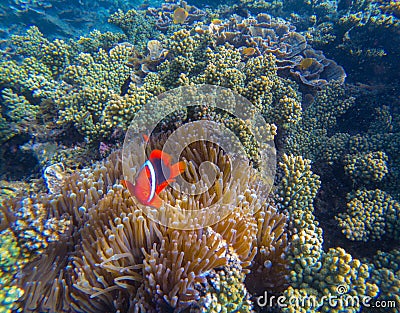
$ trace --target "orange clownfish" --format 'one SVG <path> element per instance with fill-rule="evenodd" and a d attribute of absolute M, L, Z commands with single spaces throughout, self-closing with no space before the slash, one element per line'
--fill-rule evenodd
<path fill-rule="evenodd" d="M 126 180 L 122 180 L 122 183 L 129 191 L 141 204 L 151 206 L 155 208 L 160 208 L 162 204 L 162 199 L 157 195 L 174 180 L 174 178 L 181 174 L 186 169 L 186 165 L 184 161 L 180 161 L 173 165 L 170 164 L 171 160 L 171 156 L 168 154 L 160 150 L 153 150 L 150 155 L 149 159 L 144 162 L 140 169 L 135 181 L 135 185 Z"/>

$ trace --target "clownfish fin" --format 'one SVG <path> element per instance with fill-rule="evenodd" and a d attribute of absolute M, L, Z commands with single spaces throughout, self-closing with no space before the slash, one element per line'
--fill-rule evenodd
<path fill-rule="evenodd" d="M 125 180 L 121 180 L 122 185 L 132 194 L 134 194 L 134 185 L 129 181 Z"/>
<path fill-rule="evenodd" d="M 163 201 L 156 193 L 153 198 L 149 203 L 148 201 L 148 205 L 152 206 L 153 207 L 158 209 L 159 208 L 162 206 Z"/>
<path fill-rule="evenodd" d="M 161 159 L 164 163 L 165 165 L 169 165 L 171 161 L 172 157 L 167 153 L 162 151 L 163 150 L 153 150 L 151 153 L 149 158 L 150 162 L 155 159 Z"/>
<path fill-rule="evenodd" d="M 185 171 L 186 167 L 186 163 L 183 161 L 179 161 L 181 162 L 176 163 L 170 167 L 170 178 L 174 178 L 181 174 Z"/>

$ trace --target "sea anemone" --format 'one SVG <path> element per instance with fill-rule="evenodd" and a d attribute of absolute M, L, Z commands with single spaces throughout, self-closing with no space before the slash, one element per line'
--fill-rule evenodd
<path fill-rule="evenodd" d="M 243 174 L 233 181 L 229 157 L 214 143 L 198 141 L 185 148 L 180 155 L 187 165 L 183 178 L 190 182 L 198 181 L 200 177 L 199 165 L 206 160 L 212 162 L 217 168 L 216 181 L 208 190 L 199 195 L 186 195 L 170 186 L 160 193 L 167 207 L 194 212 L 209 209 L 209 215 L 213 214 L 212 205 L 225 198 L 226 214 L 218 221 L 212 218 L 205 220 L 214 222 L 202 228 L 190 229 L 178 229 L 158 223 L 141 209 L 128 191 L 119 183 L 123 175 L 120 151 L 114 152 L 104 161 L 66 178 L 60 194 L 45 194 L 32 201 L 40 202 L 47 210 L 47 219 L 62 217 L 69 222 L 67 230 L 60 234 L 58 241 L 50 243 L 35 260 L 28 264 L 18 275 L 18 284 L 26 291 L 17 304 L 20 312 L 131 312 L 180 311 L 187 308 L 206 306 L 208 297 L 237 305 L 242 302 L 249 307 L 250 295 L 245 287 L 247 283 L 252 284 L 252 271 L 262 279 L 267 279 L 269 288 L 279 290 L 286 280 L 284 255 L 287 244 L 285 230 L 287 217 L 276 209 L 271 198 L 263 192 L 262 185 L 256 179 L 256 170 L 249 164 L 239 170 Z M 230 276 L 242 286 L 237 288 L 237 294 L 220 297 L 214 281 L 220 281 L 229 286 Z M 249 278 L 244 285 L 245 274 Z M 164 214 L 177 211 L 172 209 Z"/>

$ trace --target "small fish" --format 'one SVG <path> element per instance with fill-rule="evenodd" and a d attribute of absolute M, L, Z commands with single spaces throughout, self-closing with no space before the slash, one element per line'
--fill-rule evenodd
<path fill-rule="evenodd" d="M 243 49 L 242 53 L 247 56 L 251 56 L 255 54 L 256 53 L 256 49 L 252 47 L 247 47 Z"/>
<path fill-rule="evenodd" d="M 173 165 L 170 164 L 171 160 L 171 156 L 168 154 L 160 150 L 153 150 L 150 155 L 149 159 L 144 162 L 140 169 L 135 181 L 135 185 L 126 180 L 122 180 L 122 183 L 129 191 L 141 204 L 150 206 L 156 208 L 160 208 L 162 204 L 162 200 L 158 195 L 159 193 L 175 180 L 174 178 L 181 174 L 186 169 L 186 165 L 184 161 L 177 162 Z M 165 172 L 163 174 L 163 167 Z"/>
<path fill-rule="evenodd" d="M 221 25 L 222 24 L 222 20 L 218 19 L 214 19 L 210 22 L 212 22 L 212 24 L 217 25 Z"/>
<path fill-rule="evenodd" d="M 174 24 L 183 24 L 188 16 L 190 14 L 183 8 L 176 8 L 173 14 L 173 20 Z"/>
<path fill-rule="evenodd" d="M 304 58 L 300 63 L 300 69 L 303 70 L 307 70 L 313 63 L 313 59 L 311 58 Z"/>

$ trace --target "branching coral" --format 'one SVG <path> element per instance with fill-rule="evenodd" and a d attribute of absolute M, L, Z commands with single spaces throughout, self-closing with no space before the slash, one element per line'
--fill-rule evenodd
<path fill-rule="evenodd" d="M 52 121 L 56 119 L 59 126 L 66 127 L 72 123 L 78 131 L 90 142 L 97 141 L 110 134 L 117 127 L 126 128 L 133 115 L 143 103 L 155 93 L 160 92 L 159 88 L 153 86 L 155 80 L 145 79 L 141 87 L 136 86 L 132 83 L 123 88 L 130 76 L 131 69 L 126 65 L 136 51 L 131 44 L 113 44 L 121 38 L 108 34 L 94 33 L 68 45 L 64 42 L 57 40 L 51 42 L 44 38 L 36 27 L 31 27 L 25 36 L 14 36 L 13 40 L 17 52 L 25 56 L 20 65 L 15 60 L 5 60 L 0 74 L 0 86 L 4 88 L 8 86 L 13 87 L 3 91 L 3 97 L 7 96 L 5 107 L 2 117 L 7 120 L 7 115 L 14 112 L 12 101 L 17 100 L 29 110 L 30 115 L 25 114 L 24 119 L 17 120 L 20 124 L 26 119 L 33 118 L 38 112 L 38 104 L 42 103 L 42 114 Z M 9 138 L 10 134 L 5 134 L 5 138 Z"/>
<path fill-rule="evenodd" d="M 146 46 L 148 40 L 152 39 L 156 39 L 159 35 L 155 28 L 156 24 L 156 19 L 152 15 L 148 14 L 144 11 L 137 11 L 133 9 L 126 12 L 119 10 L 113 14 L 109 17 L 108 22 L 117 26 L 121 28 L 126 36 L 132 44 L 139 47 L 143 50 Z"/>
<path fill-rule="evenodd" d="M 319 264 L 319 267 L 306 273 L 306 282 L 297 288 L 289 288 L 284 292 L 288 298 L 293 299 L 292 305 L 282 310 L 285 312 L 347 312 L 351 313 L 360 312 L 363 308 L 363 302 L 350 300 L 360 298 L 369 297 L 368 299 L 376 298 L 379 292 L 377 285 L 372 282 L 370 277 L 371 271 L 367 264 L 362 263 L 357 259 L 353 259 L 343 248 L 332 248 L 323 254 Z M 346 299 L 346 301 L 329 302 L 333 299 L 341 299 Z"/>
<path fill-rule="evenodd" d="M 337 126 L 337 120 L 351 108 L 355 103 L 355 98 L 347 93 L 344 87 L 336 82 L 328 83 L 321 91 L 319 91 L 313 101 L 304 112 L 300 123 L 291 126 L 288 130 L 286 138 L 284 138 L 285 143 L 289 152 L 296 154 L 302 155 L 315 161 L 321 159 L 325 159 L 329 161 L 336 160 L 340 160 L 349 147 L 349 139 L 350 135 L 346 134 L 335 133 Z"/>
<path fill-rule="evenodd" d="M 380 150 L 376 152 L 366 153 L 364 154 L 346 155 L 344 161 L 345 164 L 344 169 L 345 171 L 355 183 L 360 182 L 367 184 L 381 181 L 388 172 L 387 162 L 388 158 L 386 154 Z"/>
<path fill-rule="evenodd" d="M 276 123 L 286 128 L 290 124 L 295 124 L 300 120 L 302 111 L 299 94 L 294 83 L 277 76 L 276 72 L 275 57 L 271 54 L 248 58 L 242 55 L 239 49 L 235 48 L 229 44 L 218 44 L 218 39 L 212 36 L 208 31 L 199 33 L 182 30 L 174 33 L 168 40 L 165 48 L 169 50 L 168 58 L 159 65 L 157 74 L 160 78 L 161 84 L 167 89 L 183 85 L 200 84 L 211 84 L 231 88 L 248 99 L 258 107 L 269 123 Z"/>
<path fill-rule="evenodd" d="M 93 56 L 89 54 L 81 53 L 77 58 L 77 64 L 69 66 L 65 69 L 64 80 L 73 86 L 71 90 L 64 95 L 60 96 L 56 101 L 57 105 L 61 108 L 59 123 L 61 124 L 73 122 L 76 128 L 90 140 L 94 140 L 111 132 L 113 127 L 120 126 L 124 123 L 118 116 L 125 117 L 126 121 L 130 121 L 134 112 L 151 96 L 144 91 L 140 95 L 140 91 L 130 95 L 120 96 L 121 87 L 129 76 L 130 70 L 126 65 L 126 63 L 133 52 L 133 46 L 126 44 L 120 44 L 110 50 L 108 53 L 101 49 Z"/>
<path fill-rule="evenodd" d="M 391 312 L 395 313 L 400 304 L 400 279 L 399 275 L 400 265 L 400 254 L 399 250 L 393 250 L 389 252 L 378 251 L 374 257 L 370 266 L 372 267 L 372 279 L 375 284 L 379 286 L 380 290 L 380 294 L 378 300 L 384 301 L 388 304 L 386 309 L 385 307 L 385 312 Z"/>
<path fill-rule="evenodd" d="M 297 157 L 284 155 L 280 166 L 285 174 L 279 188 L 282 199 L 281 204 L 288 209 L 291 219 L 289 229 L 291 233 L 291 252 L 289 256 L 291 271 L 291 286 L 284 293 L 287 299 L 296 300 L 292 305 L 283 309 L 284 312 L 318 312 L 341 312 L 345 309 L 349 312 L 359 312 L 362 306 L 356 305 L 348 307 L 339 304 L 333 308 L 328 303 L 323 301 L 324 297 L 342 295 L 359 297 L 368 296 L 372 298 L 377 297 L 379 289 L 370 278 L 371 271 L 366 264 L 362 264 L 359 260 L 353 258 L 343 248 L 331 248 L 325 253 L 322 248 L 322 229 L 318 227 L 318 223 L 313 214 L 313 202 L 320 183 L 318 177 L 310 171 L 310 161 Z M 338 286 L 345 286 L 345 290 L 338 291 Z M 306 307 L 302 306 L 305 302 Z"/>
<path fill-rule="evenodd" d="M 283 155 L 283 158 L 279 165 L 283 171 L 284 175 L 280 184 L 278 192 L 281 198 L 280 202 L 283 207 L 288 210 L 290 217 L 290 229 L 292 233 L 290 240 L 291 244 L 291 278 L 293 286 L 301 286 L 305 279 L 304 274 L 311 271 L 314 267 L 319 267 L 319 259 L 321 258 L 323 238 L 321 229 L 313 214 L 314 209 L 313 205 L 313 201 L 320 185 L 319 177 L 311 172 L 310 160 L 308 160 L 290 155 Z"/>
<path fill-rule="evenodd" d="M 385 234 L 394 238 L 398 238 L 398 222 L 400 214 L 400 204 L 388 194 L 381 190 L 378 189 L 374 190 L 359 190 L 348 195 L 347 212 L 338 215 L 337 219 L 342 230 L 348 239 L 361 241 L 378 240 Z"/>

